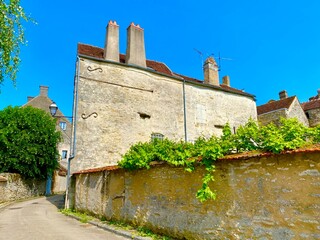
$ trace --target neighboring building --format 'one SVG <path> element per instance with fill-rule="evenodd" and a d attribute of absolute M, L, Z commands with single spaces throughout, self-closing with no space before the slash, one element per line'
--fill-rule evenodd
<path fill-rule="evenodd" d="M 152 138 L 168 138 L 174 140 L 182 140 L 193 141 L 201 136 L 208 137 L 221 134 L 223 126 L 228 122 L 233 129 L 246 123 L 249 118 L 257 119 L 255 97 L 240 90 L 230 87 L 230 80 L 227 76 L 223 78 L 223 83 L 219 84 L 218 67 L 213 58 L 208 58 L 204 65 L 204 81 L 202 81 L 175 73 L 164 63 L 146 59 L 143 29 L 138 25 L 131 24 L 127 30 L 127 46 L 126 55 L 119 54 L 119 26 L 114 22 L 110 21 L 107 27 L 107 32 L 105 49 L 83 44 L 78 44 L 78 58 L 75 85 L 74 111 L 76 131 L 76 140 L 75 157 L 72 161 L 71 172 L 85 169 L 117 164 L 123 154 L 135 143 L 148 141 Z"/>
<path fill-rule="evenodd" d="M 58 192 L 65 191 L 66 187 L 66 183 L 65 174 L 66 176 L 67 163 L 69 155 L 71 138 L 71 124 L 68 119 L 67 119 L 58 108 L 56 115 L 57 119 L 57 128 L 62 134 L 62 141 L 58 144 L 58 149 L 60 156 L 59 162 L 60 166 L 58 171 L 55 174 L 52 188 L 53 192 Z M 49 107 L 53 102 L 48 96 L 48 86 L 40 86 L 40 93 L 37 97 L 32 97 L 28 96 L 27 98 L 28 102 L 21 107 L 30 106 L 41 109 L 45 111 L 50 115 Z"/>
<path fill-rule="evenodd" d="M 272 122 L 278 125 L 281 117 L 286 118 L 296 118 L 302 123 L 306 126 L 309 126 L 308 120 L 296 96 L 288 97 L 286 91 L 281 91 L 279 94 L 280 100 L 274 101 L 276 100 L 270 100 L 267 104 L 261 105 L 257 107 L 258 120 L 262 125 L 266 125 Z"/>
<path fill-rule="evenodd" d="M 309 121 L 309 123 L 310 127 L 314 127 L 320 124 L 320 89 L 317 90 L 318 94 L 315 96 L 310 98 L 308 102 L 302 103 L 302 107 Z"/>

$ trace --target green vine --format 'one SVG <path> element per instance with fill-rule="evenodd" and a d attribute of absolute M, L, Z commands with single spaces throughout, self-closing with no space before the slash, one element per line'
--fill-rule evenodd
<path fill-rule="evenodd" d="M 228 154 L 256 150 L 267 152 L 279 153 L 285 150 L 292 150 L 303 146 L 307 144 L 320 143 L 320 125 L 315 128 L 307 128 L 296 119 L 281 119 L 279 127 L 272 123 L 266 126 L 259 126 L 254 120 L 250 119 L 245 125 L 238 128 L 236 134 L 232 134 L 230 126 L 228 122 L 224 127 L 220 138 L 213 136 L 208 139 L 201 137 L 197 139 L 194 143 L 185 142 L 181 141 L 177 142 L 167 139 L 161 140 L 156 139 L 145 143 L 140 142 L 132 146 L 119 163 L 120 167 L 131 170 L 144 168 L 149 169 L 152 161 L 164 161 L 171 165 L 184 167 L 186 171 L 191 172 L 199 165 L 205 167 L 206 172 L 202 180 L 202 186 L 197 192 L 196 197 L 202 202 L 211 199 L 216 199 L 216 192 L 211 189 L 209 184 L 214 181 L 215 161 L 220 158 Z"/>

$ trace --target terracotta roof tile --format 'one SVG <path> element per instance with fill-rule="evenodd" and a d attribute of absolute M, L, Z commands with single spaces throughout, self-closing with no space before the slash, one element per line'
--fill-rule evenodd
<path fill-rule="evenodd" d="M 280 153 L 253 151 L 240 153 L 227 155 L 221 158 L 217 159 L 217 161 L 240 160 L 244 160 L 252 158 L 261 157 L 266 157 L 278 155 L 288 155 L 296 153 L 305 153 L 316 152 L 320 152 L 320 144 L 313 144 L 315 145 L 310 145 L 293 150 L 285 150 Z M 90 173 L 95 173 L 105 171 L 114 171 L 122 168 L 116 165 L 112 165 L 114 166 L 107 166 L 98 168 L 83 170 L 73 173 L 73 175 L 83 174 Z M 161 161 L 154 161 L 149 164 L 153 167 L 160 166 L 158 165 L 168 164 L 167 162 Z M 202 157 L 200 156 L 198 162 L 202 161 Z"/>
<path fill-rule="evenodd" d="M 93 57 L 99 58 L 103 58 L 104 54 L 104 50 L 101 48 L 89 45 L 79 43 L 78 46 L 78 53 L 81 54 Z"/>
<path fill-rule="evenodd" d="M 167 65 L 163 63 L 152 60 L 146 60 L 147 67 L 152 69 L 157 72 L 162 73 L 167 75 L 184 79 L 188 81 L 196 82 L 199 83 L 203 83 L 203 81 L 193 78 L 176 73 L 173 73 Z M 78 45 L 78 54 L 83 55 L 84 55 L 96 58 L 103 59 L 104 53 L 104 49 L 97 47 L 80 43 Z M 246 93 L 240 90 L 230 87 L 224 85 L 220 85 L 221 89 L 243 95 L 249 96 L 254 98 L 253 94 Z M 120 53 L 119 58 L 120 63 L 125 63 L 125 55 Z"/>
<path fill-rule="evenodd" d="M 240 153 L 227 155 L 217 160 L 237 160 L 248 159 L 258 157 L 265 157 L 279 155 L 284 155 L 298 153 L 299 153 L 320 152 L 320 144 L 313 144 L 315 145 L 310 145 L 293 150 L 284 150 L 280 153 L 265 152 L 253 151 Z"/>
<path fill-rule="evenodd" d="M 278 110 L 283 108 L 287 108 L 288 109 L 291 105 L 296 97 L 297 96 L 294 96 L 287 98 L 276 101 L 273 101 L 263 105 L 257 106 L 257 111 L 258 115 L 273 111 Z"/>
<path fill-rule="evenodd" d="M 301 104 L 304 111 L 311 110 L 311 109 L 315 109 L 319 108 L 320 110 L 320 99 L 316 99 L 309 101 Z"/>
<path fill-rule="evenodd" d="M 120 167 L 116 165 L 111 165 L 113 166 L 108 166 L 97 168 L 95 168 L 83 170 L 73 173 L 73 175 L 77 174 L 81 174 L 92 173 L 104 171 L 114 171 L 120 169 Z"/>

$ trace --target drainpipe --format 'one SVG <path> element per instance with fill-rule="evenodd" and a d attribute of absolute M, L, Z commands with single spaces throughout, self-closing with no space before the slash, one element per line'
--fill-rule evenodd
<path fill-rule="evenodd" d="M 183 100 L 184 116 L 184 128 L 185 142 L 189 141 L 188 140 L 187 135 L 187 123 L 186 108 L 186 100 L 185 85 L 185 79 L 183 79 Z"/>
<path fill-rule="evenodd" d="M 77 54 L 77 58 L 76 77 L 74 87 L 74 94 L 73 109 L 72 128 L 72 136 L 73 134 L 72 141 L 70 155 L 68 159 L 67 171 L 66 188 L 65 205 L 65 209 L 69 209 L 69 191 L 70 175 L 71 160 L 75 157 L 76 149 L 76 121 L 77 117 L 78 97 L 78 84 L 79 80 L 80 64 L 80 59 L 78 55 Z"/>

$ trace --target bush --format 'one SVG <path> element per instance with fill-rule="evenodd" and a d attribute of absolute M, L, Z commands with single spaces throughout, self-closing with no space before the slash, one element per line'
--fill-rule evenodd
<path fill-rule="evenodd" d="M 60 132 L 56 132 L 56 124 L 54 119 L 42 110 L 31 107 L 20 108 L 18 107 L 8 107 L 0 112 L 0 172 L 7 172 L 18 173 L 27 178 L 33 178 L 44 179 L 56 169 L 58 165 L 58 156 L 57 145 L 60 140 Z"/>
<path fill-rule="evenodd" d="M 150 168 L 149 164 L 153 161 L 165 161 L 176 166 L 184 166 L 187 171 L 191 172 L 198 165 L 204 165 L 207 172 L 202 179 L 203 183 L 201 189 L 199 189 L 196 196 L 201 201 L 216 198 L 216 193 L 211 190 L 209 186 L 210 182 L 214 181 L 213 174 L 215 170 L 214 161 L 236 150 L 239 152 L 255 150 L 267 151 L 268 152 L 279 153 L 284 150 L 289 150 L 298 148 L 306 144 L 311 143 L 320 142 L 320 127 L 309 129 L 295 119 L 281 119 L 279 127 L 272 123 L 266 126 L 259 126 L 254 120 L 250 119 L 245 125 L 239 127 L 236 134 L 232 134 L 230 126 L 228 123 L 224 126 L 222 136 L 218 138 L 214 136 L 208 139 L 201 137 L 196 140 L 194 144 L 182 142 L 176 142 L 166 139 L 162 141 L 156 140 L 145 143 L 138 143 L 132 146 L 119 163 L 121 167 L 129 169 Z M 196 160 L 201 159 L 201 161 Z"/>

